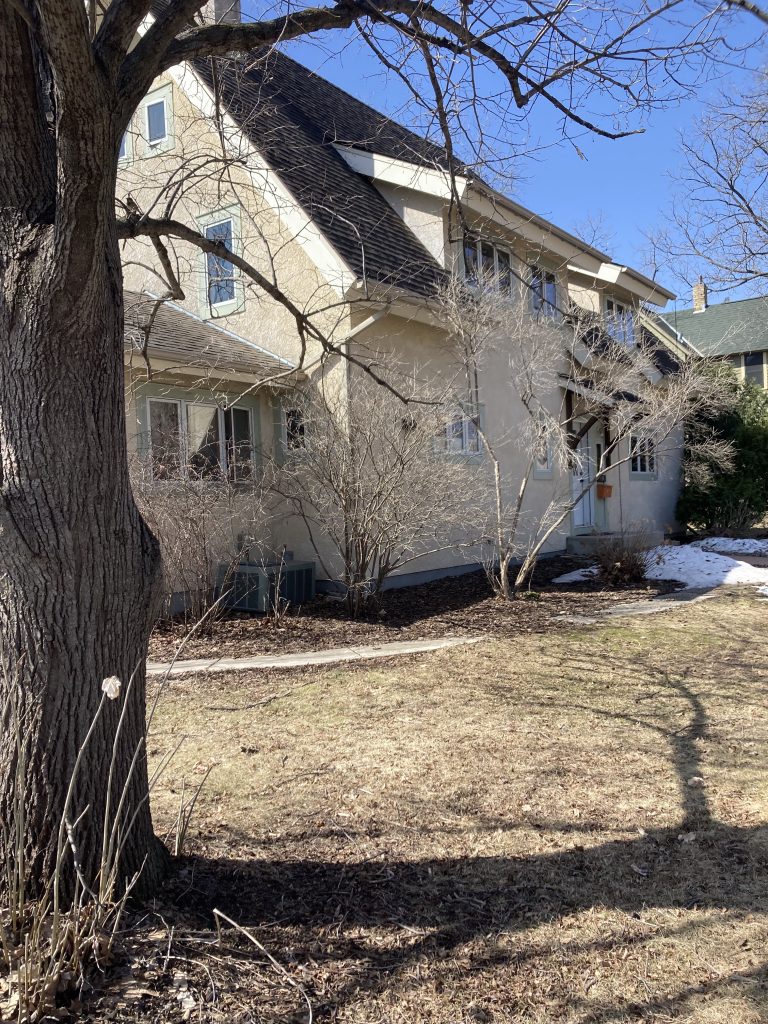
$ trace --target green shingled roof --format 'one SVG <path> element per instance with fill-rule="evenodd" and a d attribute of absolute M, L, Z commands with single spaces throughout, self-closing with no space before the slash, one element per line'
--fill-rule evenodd
<path fill-rule="evenodd" d="M 756 298 L 724 302 L 710 306 L 702 312 L 695 312 L 691 309 L 672 311 L 657 314 L 658 318 L 684 338 L 704 356 L 721 356 L 739 353 L 768 350 L 768 296 Z"/>

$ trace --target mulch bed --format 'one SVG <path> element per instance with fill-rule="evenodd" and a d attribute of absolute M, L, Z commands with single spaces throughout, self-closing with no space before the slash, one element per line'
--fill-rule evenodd
<path fill-rule="evenodd" d="M 483 571 L 421 585 L 385 592 L 380 607 L 359 620 L 351 620 L 340 600 L 322 596 L 277 622 L 266 616 L 234 612 L 212 623 L 207 632 L 190 637 L 180 657 L 187 658 L 242 657 L 298 653 L 346 646 L 480 634 L 506 638 L 528 632 L 542 632 L 567 623 L 570 616 L 593 616 L 613 605 L 640 600 L 677 590 L 681 585 L 668 581 L 648 581 L 643 587 L 609 588 L 598 579 L 558 586 L 552 580 L 587 563 L 582 559 L 560 557 L 544 560 L 535 572 L 530 591 L 510 603 L 494 597 Z M 149 658 L 158 662 L 172 659 L 191 627 L 188 623 L 159 623 L 150 639 Z"/>

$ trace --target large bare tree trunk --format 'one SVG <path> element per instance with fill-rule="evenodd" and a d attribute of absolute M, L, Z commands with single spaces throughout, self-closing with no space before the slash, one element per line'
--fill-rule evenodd
<path fill-rule="evenodd" d="M 95 87 L 88 67 L 81 69 L 86 85 L 78 102 L 50 103 L 45 93 L 48 76 L 20 18 L 6 5 L 0 6 L 0 173 L 10 190 L 0 201 L 0 602 L 0 706 L 4 715 L 0 744 L 0 821 L 8 827 L 15 774 L 15 748 L 9 694 L 13 688 L 29 742 L 25 792 L 27 849 L 31 889 L 44 886 L 54 870 L 58 833 L 74 763 L 99 706 L 103 678 L 116 675 L 124 682 L 121 699 L 106 702 L 77 774 L 69 817 L 73 822 L 87 809 L 76 835 L 84 877 L 91 883 L 98 872 L 107 786 L 116 726 L 124 704 L 128 701 L 114 759 L 113 798 L 128 782 L 122 832 L 135 814 L 120 873 L 124 879 L 143 867 L 142 887 L 151 888 L 163 866 L 163 853 L 152 833 L 143 742 L 145 715 L 144 659 L 154 606 L 159 557 L 156 544 L 135 508 L 128 476 L 123 371 L 122 282 L 114 212 L 117 137 L 109 97 Z M 62 892 L 72 892 L 73 872 L 69 861 Z M 78 131 L 77 119 L 89 119 L 89 132 Z"/>

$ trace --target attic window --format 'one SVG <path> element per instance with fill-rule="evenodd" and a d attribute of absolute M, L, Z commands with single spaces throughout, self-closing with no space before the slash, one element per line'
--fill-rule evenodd
<path fill-rule="evenodd" d="M 155 146 L 167 140 L 168 135 L 167 130 L 167 123 L 166 102 L 164 98 L 146 104 L 147 136 L 147 140 L 150 146 Z"/>
<path fill-rule="evenodd" d="M 207 289 L 208 300 L 212 308 L 232 302 L 235 298 L 235 288 L 234 267 L 232 262 L 214 253 L 208 253 L 206 261 Z M 228 250 L 232 252 L 233 236 L 233 223 L 231 217 L 209 225 L 205 229 L 205 235 L 208 240 L 222 243 Z"/>

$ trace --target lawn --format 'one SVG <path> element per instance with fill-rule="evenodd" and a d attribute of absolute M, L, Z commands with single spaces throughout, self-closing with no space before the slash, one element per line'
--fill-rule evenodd
<path fill-rule="evenodd" d="M 308 1021 L 307 997 L 315 1020 L 364 1023 L 695 1021 L 704 1024 L 768 1022 L 768 831 L 766 605 L 750 595 L 726 593 L 676 612 L 542 634 L 534 633 L 387 663 L 308 671 L 173 680 L 162 699 L 150 741 L 154 761 L 187 737 L 153 794 L 158 830 L 172 829 L 183 779 L 188 787 L 214 766 L 196 809 L 184 858 L 137 941 L 132 981 L 143 993 L 124 1019 L 286 1022 Z M 212 907 L 246 927 L 276 962 L 234 929 L 212 944 Z"/>

